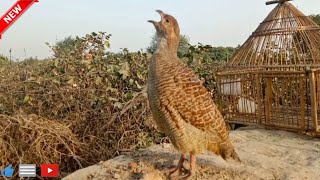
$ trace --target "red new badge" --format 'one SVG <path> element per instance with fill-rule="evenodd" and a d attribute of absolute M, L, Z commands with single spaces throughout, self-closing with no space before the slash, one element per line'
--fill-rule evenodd
<path fill-rule="evenodd" d="M 59 165 L 57 164 L 41 164 L 41 177 L 58 177 L 59 175 Z"/>
<path fill-rule="evenodd" d="M 0 40 L 2 35 L 8 27 L 14 23 L 34 2 L 40 2 L 37 0 L 19 0 L 1 17 L 0 22 Z"/>

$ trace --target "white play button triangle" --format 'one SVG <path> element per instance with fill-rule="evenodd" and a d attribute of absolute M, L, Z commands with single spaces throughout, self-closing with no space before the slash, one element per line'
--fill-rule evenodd
<path fill-rule="evenodd" d="M 48 169 L 48 173 L 52 172 L 53 170 L 49 168 Z"/>
<path fill-rule="evenodd" d="M 58 177 L 59 175 L 59 164 L 41 164 L 41 176 L 44 177 Z"/>

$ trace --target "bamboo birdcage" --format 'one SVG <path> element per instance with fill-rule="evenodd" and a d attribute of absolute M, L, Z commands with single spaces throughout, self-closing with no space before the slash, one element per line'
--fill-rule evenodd
<path fill-rule="evenodd" d="M 217 73 L 218 89 L 218 100 L 219 107 L 225 117 L 226 121 L 230 123 L 251 124 L 256 124 L 273 127 L 301 131 L 311 131 L 315 132 L 320 131 L 318 118 L 320 102 L 320 27 L 307 16 L 306 16 L 286 0 L 279 0 L 266 3 L 271 4 L 277 3 L 277 5 L 240 48 L 226 65 L 223 70 Z"/>

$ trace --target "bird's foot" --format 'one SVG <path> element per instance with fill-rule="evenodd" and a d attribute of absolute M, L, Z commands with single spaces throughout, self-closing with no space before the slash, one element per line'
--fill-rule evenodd
<path fill-rule="evenodd" d="M 194 172 L 193 174 L 190 170 L 184 169 L 183 168 L 183 173 L 180 169 L 180 172 L 176 173 L 174 173 L 170 174 L 169 178 L 172 180 L 190 180 L 193 176 Z"/>
<path fill-rule="evenodd" d="M 168 175 L 169 179 L 174 180 L 190 179 L 188 178 L 191 177 L 191 172 L 182 165 L 178 166 L 171 168 L 163 170 L 164 173 Z"/>
<path fill-rule="evenodd" d="M 183 154 L 182 154 L 178 164 L 176 167 L 171 168 L 163 170 L 164 173 L 169 175 L 169 178 L 172 179 L 176 180 L 179 179 L 187 179 L 191 174 L 189 170 L 184 167 L 183 163 L 185 159 L 185 155 Z"/>
<path fill-rule="evenodd" d="M 190 154 L 190 170 L 185 169 L 182 163 L 180 163 L 181 161 L 181 159 L 175 171 L 170 175 L 170 179 L 178 180 L 182 179 L 187 180 L 191 179 L 195 174 L 195 172 L 196 158 L 194 154 Z M 187 171 L 185 172 L 181 172 L 181 170 Z M 181 158 L 182 159 L 183 155 Z"/>

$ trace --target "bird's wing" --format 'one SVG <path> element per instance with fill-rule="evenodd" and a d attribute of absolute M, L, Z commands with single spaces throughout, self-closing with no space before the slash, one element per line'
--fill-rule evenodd
<path fill-rule="evenodd" d="M 171 97 L 170 101 L 171 101 L 175 108 L 183 119 L 199 129 L 208 130 L 212 130 L 212 127 L 219 132 L 221 126 L 224 122 L 221 114 L 216 106 L 213 101 L 211 96 L 199 78 L 194 74 L 192 70 L 187 67 L 183 66 L 175 73 L 174 80 L 175 88 L 172 88 Z"/>

